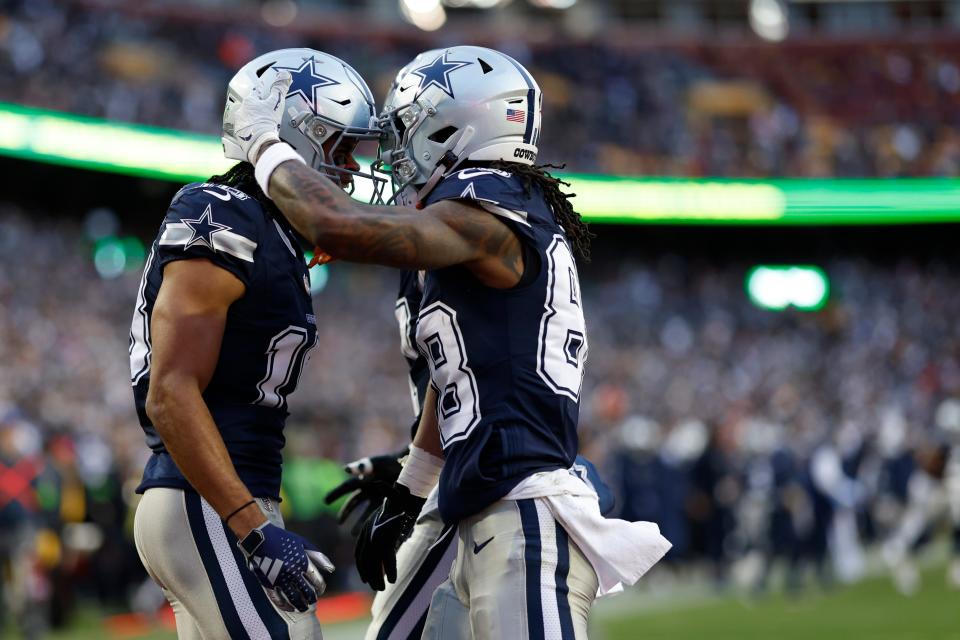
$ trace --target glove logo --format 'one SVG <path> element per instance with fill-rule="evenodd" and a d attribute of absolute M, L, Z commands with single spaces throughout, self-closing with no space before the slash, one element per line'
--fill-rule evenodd
<path fill-rule="evenodd" d="M 262 572 L 263 572 L 270 584 L 275 584 L 277 578 L 283 566 L 284 562 L 279 559 L 272 559 L 264 557 L 260 557 L 259 559 L 255 558 L 254 559 L 258 564 Z"/>
<path fill-rule="evenodd" d="M 334 571 L 334 565 L 309 542 L 299 536 L 267 522 L 254 529 L 236 543 L 247 560 L 247 566 L 254 574 L 273 604 L 283 611 L 307 611 L 326 587 L 321 571 Z"/>
<path fill-rule="evenodd" d="M 403 516 L 405 514 L 401 513 L 395 515 L 388 519 L 383 521 L 379 521 L 379 513 L 377 520 L 373 524 L 371 533 L 371 537 L 376 533 L 377 529 Z"/>

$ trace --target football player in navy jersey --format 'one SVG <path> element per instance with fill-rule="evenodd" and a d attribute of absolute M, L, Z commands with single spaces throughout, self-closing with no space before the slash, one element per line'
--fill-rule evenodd
<path fill-rule="evenodd" d="M 173 606 L 180 639 L 253 638 L 321 638 L 313 604 L 326 587 L 321 571 L 333 571 L 332 563 L 306 540 L 285 530 L 279 512 L 283 434 L 289 400 L 317 338 L 307 270 L 299 238 L 286 218 L 257 187 L 253 168 L 229 137 L 248 138 L 248 131 L 234 120 L 236 108 L 251 91 L 285 105 L 284 117 L 271 123 L 272 131 L 307 164 L 334 180 L 337 188 L 349 189 L 360 170 L 351 153 L 360 140 L 378 138 L 370 120 L 375 111 L 370 90 L 351 67 L 336 58 L 310 49 L 287 49 L 266 54 L 245 65 L 230 82 L 224 116 L 225 155 L 242 161 L 225 175 L 184 187 L 174 196 L 149 255 L 138 292 L 130 336 L 131 377 L 138 416 L 151 452 L 138 491 L 143 494 L 135 516 L 135 541 L 143 563 Z M 284 81 L 265 91 L 259 79 L 268 69 Z"/>
<path fill-rule="evenodd" d="M 436 489 L 428 498 L 409 537 L 397 551 L 396 581 L 385 583 L 383 591 L 377 591 L 372 607 L 372 618 L 365 635 L 366 640 L 418 640 L 422 635 L 433 592 L 449 575 L 456 554 L 455 529 L 444 525 L 437 508 Z M 326 496 L 328 504 L 352 493 L 339 512 L 340 521 L 356 520 L 351 533 L 358 535 L 362 525 L 390 494 L 402 468 L 400 461 L 410 452 L 406 446 L 401 452 L 364 458 L 347 464 L 344 468 L 351 476 Z M 417 319 L 422 302 L 425 273 L 419 270 L 403 270 L 400 274 L 400 285 L 395 307 L 395 314 L 399 329 L 401 352 L 408 366 L 408 379 L 415 420 L 411 437 L 415 437 L 416 429 L 429 381 L 428 361 L 416 346 Z M 613 495 L 590 462 L 578 455 L 576 466 L 584 472 L 585 479 L 598 491 L 602 514 L 608 514 L 614 507 Z M 442 53 L 436 50 L 422 53 L 400 71 L 387 95 L 383 109 L 392 112 L 406 74 Z"/>
<path fill-rule="evenodd" d="M 237 124 L 250 132 L 250 140 L 234 139 L 255 166 L 258 183 L 300 233 L 337 259 L 425 270 L 424 291 L 416 329 L 417 349 L 427 357 L 430 377 L 419 428 L 392 493 L 362 527 L 355 554 L 361 577 L 377 590 L 396 578 L 396 548 L 412 528 L 430 491 L 439 481 L 439 513 L 446 524 L 457 526 L 457 556 L 448 578 L 434 593 L 423 636 L 491 638 L 584 637 L 592 600 L 624 583 L 633 584 L 670 548 L 654 524 L 603 519 L 596 492 L 582 481 L 573 465 L 577 450 L 576 426 L 587 341 L 574 252 L 587 253 L 590 235 L 556 180 L 535 164 L 540 123 L 540 90 L 528 72 L 509 56 L 481 47 L 452 47 L 429 57 L 401 80 L 396 106 L 380 116 L 382 158 L 405 201 L 415 201 L 421 212 L 352 202 L 276 137 L 273 100 L 250 94 L 237 110 Z"/>
<path fill-rule="evenodd" d="M 437 508 L 436 489 L 428 498 L 409 537 L 397 551 L 395 582 L 386 583 L 383 590 L 377 592 L 372 607 L 372 619 L 366 630 L 365 640 L 418 640 L 422 635 L 430 602 L 434 591 L 448 576 L 456 554 L 455 529 L 444 525 Z M 329 504 L 350 493 L 349 498 L 340 511 L 339 518 L 341 523 L 356 519 L 351 533 L 358 535 L 362 525 L 392 492 L 392 487 L 402 469 L 401 460 L 410 453 L 406 446 L 401 452 L 363 458 L 347 464 L 344 468 L 351 476 L 328 493 L 325 500 Z M 416 423 L 412 426 L 414 438 L 429 380 L 428 360 L 416 349 L 416 322 L 422 298 L 424 272 L 404 270 L 401 274 L 399 290 L 395 308 L 400 334 L 401 352 L 408 365 L 408 378 Z M 612 512 L 615 503 L 612 492 L 601 479 L 595 465 L 581 456 L 577 456 L 574 468 L 598 493 L 601 513 L 605 516 Z"/>

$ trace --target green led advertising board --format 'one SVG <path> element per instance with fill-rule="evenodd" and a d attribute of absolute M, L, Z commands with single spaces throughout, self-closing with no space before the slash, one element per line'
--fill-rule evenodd
<path fill-rule="evenodd" d="M 569 191 L 577 194 L 575 205 L 589 222 L 627 224 L 704 224 L 799 225 L 931 223 L 960 221 L 960 178 L 734 180 L 730 179 L 644 178 L 565 174 L 561 177 L 570 182 Z M 0 103 L 0 154 L 11 157 L 178 182 L 198 181 L 223 171 L 233 163 L 223 158 L 219 137 L 137 125 L 130 125 L 10 104 Z M 359 180 L 356 196 L 364 200 L 369 191 Z"/>

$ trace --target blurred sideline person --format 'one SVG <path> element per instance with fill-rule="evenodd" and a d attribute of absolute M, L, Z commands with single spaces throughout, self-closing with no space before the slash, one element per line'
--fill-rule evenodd
<path fill-rule="evenodd" d="M 911 469 L 905 479 L 904 505 L 882 545 L 882 556 L 891 573 L 896 588 L 905 595 L 914 595 L 921 586 L 921 576 L 916 556 L 938 526 L 946 524 L 951 533 L 951 551 L 946 580 L 949 587 L 960 590 L 960 399 L 948 398 L 940 403 L 934 415 L 934 429 L 925 439 L 915 445 L 911 455 Z"/>
<path fill-rule="evenodd" d="M 46 634 L 50 601 L 47 577 L 41 569 L 39 535 L 45 523 L 38 495 L 39 481 L 47 466 L 39 450 L 40 438 L 31 425 L 15 416 L 0 414 L 0 630 L 9 627 L 27 640 L 40 639 Z"/>
<path fill-rule="evenodd" d="M 326 587 L 321 571 L 333 571 L 332 563 L 306 540 L 285 530 L 279 512 L 283 434 L 289 398 L 317 340 L 307 267 L 299 239 L 281 212 L 260 192 L 245 156 L 225 139 L 225 156 L 242 161 L 224 175 L 183 187 L 173 199 L 145 265 L 132 321 L 129 352 L 136 407 L 151 453 L 138 490 L 144 494 L 135 514 L 135 540 L 142 562 L 174 608 L 179 638 L 321 638 L 313 604 Z M 229 83 L 223 128 L 243 139 L 247 132 L 235 128 L 234 115 L 243 98 L 258 88 L 258 76 L 270 67 L 286 68 L 293 79 L 285 98 L 289 110 L 278 135 L 303 161 L 333 177 L 338 188 L 350 188 L 358 167 L 351 154 L 358 140 L 377 138 L 370 125 L 374 107 L 369 88 L 351 67 L 336 58 L 307 48 L 270 52 L 246 64 Z"/>
<path fill-rule="evenodd" d="M 457 526 L 457 556 L 448 579 L 434 592 L 423 637 L 540 638 L 547 627 L 565 638 L 585 637 L 589 610 L 596 596 L 639 579 L 670 547 L 653 524 L 602 519 L 596 493 L 571 470 L 577 450 L 576 426 L 587 342 L 573 250 L 587 254 L 590 234 L 554 178 L 535 165 L 540 122 L 540 90 L 527 71 L 510 57 L 489 49 L 465 46 L 446 49 L 400 80 L 398 105 L 379 119 L 386 139 L 381 148 L 402 202 L 416 204 L 420 212 L 359 204 L 340 192 L 323 175 L 310 169 L 275 133 L 290 78 L 283 72 L 261 78 L 270 95 L 250 94 L 237 111 L 237 126 L 250 133 L 250 140 L 234 139 L 255 165 L 258 183 L 303 235 L 336 259 L 426 270 L 416 336 L 419 349 L 427 355 L 431 378 L 418 431 L 392 493 L 364 525 L 355 551 L 360 576 L 376 590 L 397 579 L 396 548 L 410 532 L 430 492 L 439 481 L 439 513 L 447 526 Z"/>

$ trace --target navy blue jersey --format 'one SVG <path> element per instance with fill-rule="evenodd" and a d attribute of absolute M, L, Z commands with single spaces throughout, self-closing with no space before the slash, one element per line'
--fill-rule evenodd
<path fill-rule="evenodd" d="M 174 197 L 147 260 L 138 293 L 130 335 L 131 376 L 137 413 L 151 451 L 138 492 L 151 487 L 191 488 L 174 463 L 144 409 L 150 381 L 151 355 L 150 320 L 166 263 L 184 259 L 204 258 L 236 275 L 246 287 L 244 295 L 229 307 L 217 366 L 203 396 L 240 477 L 254 496 L 279 498 L 284 427 L 288 395 L 293 392 L 316 341 L 316 324 L 309 292 L 309 274 L 296 236 L 284 219 L 271 217 L 257 200 L 236 189 L 220 185 L 197 183 L 185 186 Z"/>
<path fill-rule="evenodd" d="M 427 272 L 417 330 L 418 347 L 427 356 L 432 384 L 438 395 L 437 415 L 446 461 L 440 481 L 440 511 L 445 522 L 454 522 L 479 511 L 508 493 L 518 482 L 536 472 L 571 467 L 576 455 L 580 389 L 588 350 L 577 271 L 570 246 L 536 185 L 526 194 L 520 181 L 509 172 L 470 168 L 447 176 L 428 197 L 426 204 L 448 199 L 463 200 L 485 209 L 508 224 L 527 248 L 526 269 L 533 269 L 519 286 L 506 290 L 485 287 L 460 265 Z"/>
<path fill-rule="evenodd" d="M 400 286 L 395 311 L 400 333 L 401 351 L 408 365 L 410 392 L 414 415 L 419 417 L 429 378 L 429 371 L 427 362 L 416 346 L 416 322 L 421 306 L 424 272 L 420 271 L 406 270 L 401 271 Z M 416 432 L 416 422 L 412 428 Z"/>

